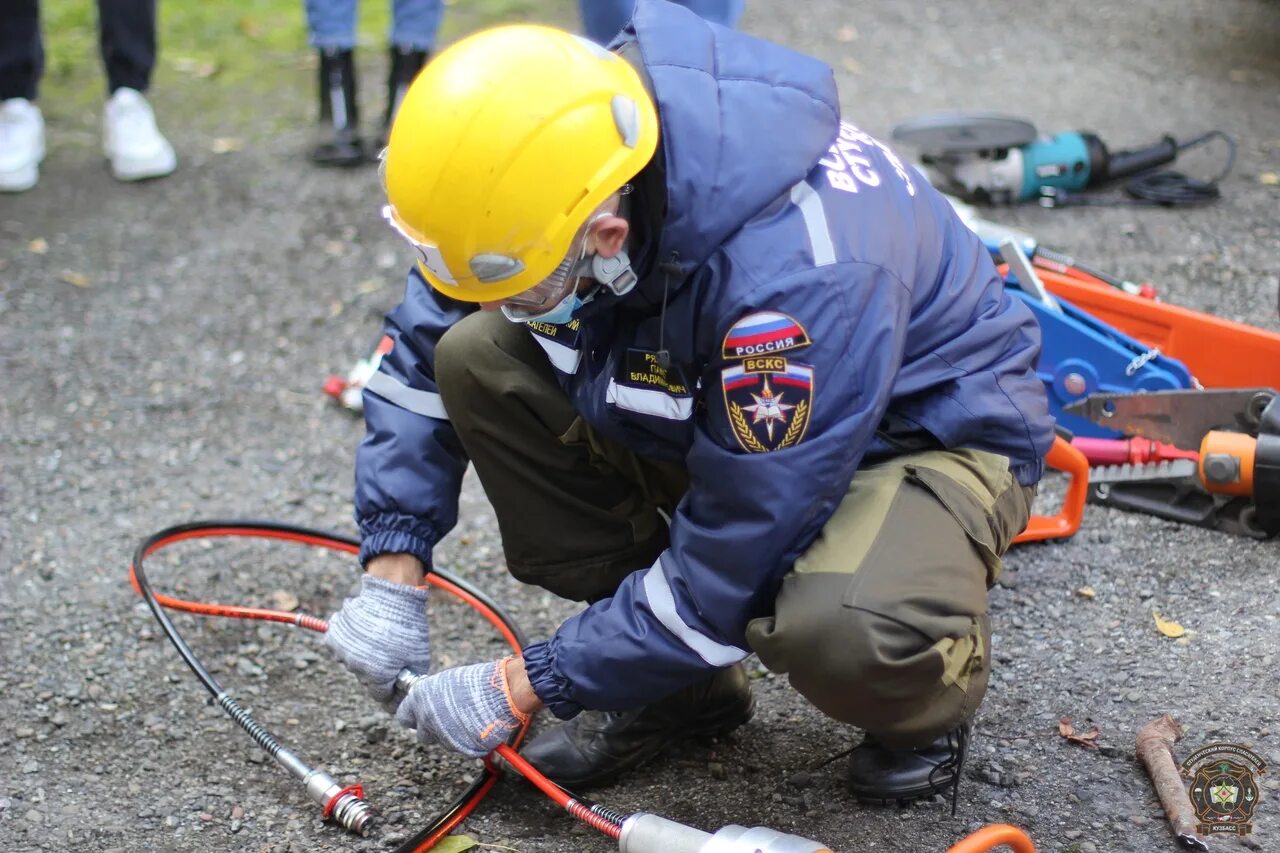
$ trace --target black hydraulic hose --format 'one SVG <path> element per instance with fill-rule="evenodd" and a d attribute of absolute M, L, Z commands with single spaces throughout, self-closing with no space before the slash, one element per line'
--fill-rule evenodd
<path fill-rule="evenodd" d="M 325 630 L 324 621 L 312 617 L 217 605 L 184 606 L 193 603 L 156 596 L 144 569 L 145 557 L 169 544 L 187 539 L 233 536 L 280 539 L 350 552 L 358 551 L 359 541 L 339 534 L 275 522 L 256 520 L 205 520 L 168 527 L 147 537 L 136 547 L 130 567 L 131 581 L 175 648 L 215 701 L 274 759 L 308 783 L 308 793 L 328 800 L 325 809 L 349 829 L 363 833 L 371 813 L 365 802 L 345 789 L 333 790 L 336 785 L 325 773 L 310 770 L 230 696 L 194 653 L 168 615 L 165 606 L 175 606 L 203 614 L 283 621 L 313 630 Z M 400 849 L 406 851 L 424 849 L 474 808 L 496 781 L 501 772 L 488 761 L 466 790 Z M 520 648 L 526 645 L 525 635 L 512 618 L 492 598 L 468 582 L 435 567 L 427 575 L 443 581 L 447 591 L 450 585 L 475 600 L 469 602 L 494 624 L 505 629 L 506 638 Z M 524 733 L 523 728 L 513 733 L 508 743 L 517 743 Z"/>

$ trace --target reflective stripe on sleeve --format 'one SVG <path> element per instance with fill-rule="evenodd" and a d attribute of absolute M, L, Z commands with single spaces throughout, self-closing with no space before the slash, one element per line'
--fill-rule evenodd
<path fill-rule="evenodd" d="M 420 415 L 448 421 L 448 416 L 441 398 L 439 394 L 411 388 L 387 374 L 377 371 L 366 382 L 365 389 L 403 409 Z"/>
<path fill-rule="evenodd" d="M 816 267 L 835 263 L 835 252 L 824 207 L 818 194 L 807 182 L 802 181 L 792 187 L 790 194 L 791 201 L 799 208 L 804 220 Z"/>
<path fill-rule="evenodd" d="M 708 664 L 719 667 L 728 666 L 743 660 L 748 653 L 736 647 L 717 642 L 691 627 L 682 620 L 676 608 L 674 597 L 662 567 L 660 559 L 644 573 L 643 586 L 650 608 L 661 624 Z"/>

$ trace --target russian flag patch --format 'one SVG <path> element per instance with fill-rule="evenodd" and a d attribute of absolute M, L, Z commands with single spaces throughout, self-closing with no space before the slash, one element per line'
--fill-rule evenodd
<path fill-rule="evenodd" d="M 747 315 L 732 326 L 726 335 L 723 344 L 723 357 L 727 359 L 739 359 L 782 352 L 810 345 L 811 341 L 802 325 L 793 318 L 780 312 L 761 311 Z"/>

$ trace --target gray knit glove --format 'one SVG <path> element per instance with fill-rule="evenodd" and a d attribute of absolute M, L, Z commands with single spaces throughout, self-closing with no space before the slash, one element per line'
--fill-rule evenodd
<path fill-rule="evenodd" d="M 428 589 L 411 586 L 364 574 L 361 592 L 357 597 L 347 599 L 341 609 L 330 618 L 325 642 L 339 660 L 355 675 L 371 696 L 389 712 L 395 712 L 402 697 L 395 692 L 396 677 L 403 668 L 422 675 L 430 670 L 429 636 L 426 612 Z"/>
<path fill-rule="evenodd" d="M 505 674 L 505 666 L 510 657 L 499 661 L 451 668 L 418 680 L 396 712 L 396 720 L 406 727 L 416 729 L 418 740 L 423 743 L 440 743 L 464 755 L 475 758 L 483 757 L 508 739 L 509 735 L 526 722 L 529 716 L 515 709 Z"/>

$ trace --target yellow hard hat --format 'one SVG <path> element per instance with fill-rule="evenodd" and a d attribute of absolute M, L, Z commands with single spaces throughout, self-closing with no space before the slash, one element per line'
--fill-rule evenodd
<path fill-rule="evenodd" d="M 561 263 L 590 214 L 645 166 L 656 151 L 658 131 L 657 111 L 638 73 L 627 61 L 583 38 L 550 27 L 515 24 L 486 30 L 457 42 L 430 61 L 409 88 L 398 111 L 383 158 L 388 221 L 420 250 L 423 276 L 440 292 L 462 301 L 499 301 L 536 285 Z"/>

